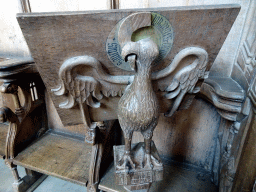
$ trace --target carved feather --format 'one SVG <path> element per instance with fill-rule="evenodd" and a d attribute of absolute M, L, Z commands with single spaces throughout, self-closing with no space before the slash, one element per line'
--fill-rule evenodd
<path fill-rule="evenodd" d="M 100 107 L 100 101 L 103 97 L 103 96 L 108 97 L 122 96 L 128 84 L 133 81 L 134 77 L 132 76 L 111 76 L 104 71 L 99 61 L 92 57 L 88 56 L 77 56 L 79 57 L 74 57 L 67 60 L 63 63 L 59 71 L 59 75 L 61 82 L 57 88 L 52 90 L 56 95 L 65 96 L 65 101 L 60 104 L 59 107 L 64 108 L 71 108 L 75 106 L 77 102 L 81 101 L 94 108 Z M 197 93 L 200 89 L 196 85 L 199 79 L 204 79 L 207 75 L 205 71 L 208 60 L 208 54 L 204 49 L 197 47 L 190 47 L 182 50 L 175 56 L 171 64 L 164 69 L 160 71 L 152 73 L 152 80 L 163 80 L 173 76 L 172 80 L 167 87 L 159 87 L 160 90 L 166 92 L 165 98 L 170 99 L 175 99 L 173 106 L 166 114 L 166 116 L 171 116 L 178 108 L 182 100 L 186 93 Z M 181 69 L 175 74 L 173 73 L 182 60 L 186 57 L 192 55 L 197 57 L 193 63 Z M 81 72 L 79 67 L 88 67 Z"/>
<path fill-rule="evenodd" d="M 165 78 L 169 76 L 174 75 L 173 79 L 170 83 L 170 85 L 165 88 L 166 95 L 164 96 L 168 99 L 176 98 L 171 109 L 164 115 L 168 116 L 172 116 L 178 108 L 180 104 L 186 93 L 194 93 L 200 91 L 196 85 L 199 79 L 203 79 L 208 74 L 205 71 L 208 60 L 208 53 L 204 49 L 196 47 L 190 47 L 182 50 L 177 54 L 170 65 L 164 69 L 158 72 L 152 73 L 152 79 L 157 80 Z M 181 61 L 186 57 L 192 55 L 197 57 L 193 63 L 179 70 L 176 74 L 172 74 Z M 161 92 L 164 90 L 160 88 Z"/>
<path fill-rule="evenodd" d="M 121 95 L 123 94 L 123 91 L 128 83 L 134 80 L 132 76 L 111 76 L 104 71 L 99 61 L 94 58 L 90 56 L 78 56 L 66 60 L 61 66 L 59 72 L 60 84 L 57 88 L 52 90 L 56 95 L 63 96 L 66 100 L 59 105 L 60 108 L 71 108 L 75 106 L 79 102 L 85 103 L 91 107 L 96 108 L 100 107 L 100 103 L 99 100 L 103 99 L 103 95 L 106 97 Z"/>

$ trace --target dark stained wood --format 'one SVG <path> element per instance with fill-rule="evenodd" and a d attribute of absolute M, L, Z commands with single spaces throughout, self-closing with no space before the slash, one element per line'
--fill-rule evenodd
<path fill-rule="evenodd" d="M 209 99 L 215 106 L 218 112 L 223 118 L 233 122 L 225 130 L 219 129 L 216 151 L 218 152 L 215 156 L 215 168 L 220 169 L 220 177 L 217 179 L 215 174 L 215 183 L 219 183 L 220 189 L 226 191 L 230 191 L 234 183 L 233 182 L 234 178 L 243 149 L 243 145 L 245 144 L 245 139 L 247 134 L 251 134 L 248 131 L 250 124 L 252 120 L 252 104 L 248 97 L 246 99 L 246 93 L 250 96 L 254 95 L 254 90 L 249 89 L 247 93 L 245 91 L 238 83 L 231 78 L 224 77 L 209 77 L 203 84 L 201 89 L 201 93 Z M 235 184 L 236 188 L 240 185 Z M 251 86 L 254 87 L 252 82 Z M 253 97 L 251 97 L 251 98 L 253 102 Z M 224 148 L 222 147 L 224 142 Z M 236 189 L 235 191 L 241 191 Z"/>
<path fill-rule="evenodd" d="M 50 175 L 85 186 L 88 180 L 89 176 L 89 170 L 91 154 L 91 146 L 85 144 L 83 140 L 76 139 L 71 137 L 51 133 L 47 133 L 32 145 L 28 147 L 16 157 L 15 156 L 14 163 L 16 164 L 45 174 Z"/>
<path fill-rule="evenodd" d="M 196 85 L 199 79 L 204 79 L 207 73 L 205 72 L 208 62 L 208 54 L 204 49 L 192 46 L 185 48 L 178 52 L 169 66 L 159 71 L 151 73 L 153 62 L 156 61 L 161 52 L 161 48 L 150 38 L 144 39 L 134 42 L 131 39 L 132 33 L 139 28 L 148 26 L 151 16 L 157 13 L 141 12 L 143 13 L 135 13 L 128 16 L 122 20 L 120 26 L 116 31 L 121 50 L 121 55 L 123 59 L 128 60 L 128 64 L 131 69 L 135 71 L 134 79 L 131 84 L 126 89 L 118 104 L 118 119 L 122 129 L 125 141 L 125 149 L 116 147 L 114 149 L 116 176 L 119 185 L 124 185 L 128 190 L 148 189 L 152 182 L 162 180 L 163 165 L 160 159 L 151 152 L 151 143 L 154 130 L 158 122 L 159 114 L 159 103 L 152 85 L 154 80 L 157 85 L 159 90 L 167 92 L 165 99 L 174 99 L 173 106 L 164 114 L 168 117 L 172 116 L 177 110 L 186 93 L 193 93 L 197 89 Z M 144 138 L 144 147 L 131 149 L 132 136 L 135 131 L 141 132 Z M 180 67 L 180 61 L 189 56 L 195 56 L 196 60 L 192 64 Z M 167 31 L 171 34 L 171 30 L 168 30 L 168 20 L 166 20 L 165 28 L 161 30 L 163 33 Z M 135 163 L 139 159 L 144 159 L 139 163 Z M 171 47 L 170 43 L 164 46 Z M 162 19 L 159 15 L 157 19 Z M 162 87 L 161 83 L 166 85 Z M 154 21 L 153 17 L 151 20 Z"/>
<path fill-rule="evenodd" d="M 1 61 L 0 66 L 0 70 L 1 90 L 3 98 L 1 99 L 2 105 L 0 109 L 1 123 L 5 123 L 1 125 L 0 152 L 5 158 L 5 163 L 10 169 L 14 178 L 13 189 L 17 192 L 22 192 L 27 190 L 30 186 L 35 184 L 39 178 L 43 175 L 27 169 L 26 171 L 27 175 L 21 179 L 17 169 L 17 165 L 13 164 L 12 159 L 30 143 L 37 137 L 39 137 L 46 131 L 47 127 L 44 102 L 44 86 L 39 76 L 33 61 L 31 58 L 25 58 L 23 59 L 6 59 Z M 2 127 L 6 122 L 7 127 Z"/>
<path fill-rule="evenodd" d="M 7 124 L 1 123 L 0 126 L 0 157 L 6 156 L 5 155 L 6 141 L 9 125 Z"/>

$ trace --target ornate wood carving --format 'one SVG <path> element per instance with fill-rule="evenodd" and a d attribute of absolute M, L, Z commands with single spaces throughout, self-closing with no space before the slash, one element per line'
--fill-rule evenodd
<path fill-rule="evenodd" d="M 151 63 L 155 60 L 159 53 L 157 46 L 151 39 L 144 39 L 134 43 L 128 42 L 122 47 L 122 54 L 123 58 L 128 58 L 130 60 L 132 67 L 135 71 L 135 75 L 132 84 L 128 86 L 118 105 L 118 118 L 125 137 L 125 151 L 116 166 L 117 171 L 124 170 L 128 173 L 130 169 L 137 170 L 138 168 L 133 162 L 131 154 L 131 144 L 132 136 L 134 131 L 140 131 L 144 137 L 145 143 L 145 149 L 144 159 L 142 163 L 142 174 L 154 169 L 156 167 L 162 167 L 161 160 L 151 154 L 151 144 L 153 133 L 158 121 L 159 113 L 159 107 L 156 95 L 154 93 L 151 81 Z M 141 181 L 128 184 L 129 185 L 147 184 L 152 182 L 144 180 L 145 182 Z M 134 56 L 130 55 L 134 54 Z"/>
<path fill-rule="evenodd" d="M 36 61 L 36 64 L 48 90 L 55 89 L 62 83 L 58 74 L 63 63 L 73 57 L 88 56 L 92 57 L 98 60 L 102 66 L 104 72 L 112 76 L 133 76 L 135 72 L 125 71 L 114 66 L 112 62 L 108 57 L 107 51 L 120 51 L 120 46 L 114 42 L 108 45 L 108 41 L 106 42 L 111 32 L 122 19 L 134 13 L 142 12 L 139 10 L 127 11 L 121 10 L 110 10 L 106 12 L 102 11 L 94 13 L 89 13 L 85 12 L 80 14 L 72 13 L 64 13 L 66 14 L 55 13 L 42 16 L 41 14 L 19 14 L 18 19 L 20 24 L 25 38 Z M 153 66 L 153 73 L 161 70 L 167 67 L 180 50 L 186 49 L 189 44 L 205 50 L 208 54 L 209 61 L 206 72 L 212 65 L 214 59 L 222 45 L 229 30 L 239 10 L 238 6 L 208 6 L 201 8 L 188 8 L 191 10 L 170 8 L 156 10 L 152 9 L 145 10 L 152 14 L 156 13 L 163 16 L 171 25 L 172 28 L 175 32 L 176 36 L 170 39 L 166 38 L 162 39 L 163 44 L 167 41 L 174 39 L 172 46 L 172 51 L 160 62 Z M 60 108 L 59 104 L 66 100 L 66 95 L 58 96 L 51 94 L 51 97 L 64 126 L 69 125 L 82 124 L 83 122 L 80 114 L 81 110 L 75 107 L 71 109 Z M 111 95 L 113 90 L 113 95 L 118 94 L 119 89 L 115 91 L 116 87 L 120 87 L 123 92 L 128 82 L 133 82 L 129 80 L 123 85 L 115 85 L 115 89 L 104 89 L 108 86 L 103 77 L 100 83 L 104 95 Z M 154 90 L 160 87 L 164 90 L 172 80 L 174 76 L 170 75 L 168 77 L 160 79 L 153 83 Z M 152 22 L 159 24 L 159 29 L 166 23 L 160 19 Z M 95 110 L 89 107 L 89 111 L 104 114 L 103 110 Z M 193 62 L 195 58 L 189 55 L 187 64 Z M 59 18 L 67 20 L 65 23 L 58 22 Z M 191 28 L 196 29 L 197 33 L 191 33 Z M 112 109 L 113 106 L 107 105 L 106 110 Z M 56 49 L 54 42 L 58 44 L 59 49 Z M 112 49 L 105 50 L 107 46 L 111 46 Z M 57 32 L 54 34 L 50 33 L 52 30 Z M 34 20 L 40 20 L 40 22 L 34 22 Z M 105 118 L 99 118 L 101 122 Z M 32 22 L 35 27 L 31 28 Z M 210 24 L 212 29 L 207 28 Z M 207 15 L 213 15 L 209 18 Z M 79 70 L 83 72 L 88 70 Z M 122 82 L 126 80 L 121 78 Z M 207 16 L 202 18 L 201 15 Z M 102 18 L 110 18 L 107 20 Z M 86 30 L 86 33 L 81 32 Z M 90 76 L 96 77 L 91 74 Z"/>
<path fill-rule="evenodd" d="M 250 4 L 250 9 L 248 10 L 247 21 L 244 27 L 243 41 L 240 42 L 240 48 L 237 54 L 236 62 L 234 63 L 241 69 L 240 74 L 235 74 L 238 73 L 234 70 L 232 75 L 234 76 L 237 81 L 242 81 L 238 79 L 241 74 L 245 77 L 245 81 L 247 81 L 242 84 L 245 84 L 250 85 L 251 81 L 254 76 L 254 70 L 256 66 L 256 39 L 255 32 L 256 28 L 255 15 L 256 17 L 255 8 L 256 10 L 255 2 L 256 1 L 252 0 Z"/>
<path fill-rule="evenodd" d="M 243 111 L 244 104 L 245 98 L 245 92 L 241 86 L 235 81 L 231 78 L 225 77 L 208 77 L 210 78 L 206 79 L 202 85 L 200 93 L 207 97 L 215 106 L 220 115 L 224 118 L 231 121 L 236 121 L 239 114 L 244 112 Z"/>
<path fill-rule="evenodd" d="M 223 77 L 210 77 L 203 83 L 201 91 L 204 95 L 206 95 L 215 106 L 222 117 L 232 122 L 231 126 L 222 134 L 227 136 L 226 140 L 223 135 L 220 139 L 226 141 L 225 150 L 221 150 L 220 159 L 220 177 L 219 190 L 224 192 L 229 191 L 238 191 L 251 189 L 252 178 L 247 177 L 244 175 L 252 175 L 255 171 L 249 171 L 241 170 L 246 168 L 241 165 L 246 162 L 243 152 L 245 146 L 252 145 L 252 142 L 248 143 L 246 142 L 247 138 L 254 134 L 253 129 L 250 128 L 253 118 L 252 110 L 255 111 L 255 68 L 255 53 L 256 49 L 255 38 L 255 20 L 251 18 L 255 17 L 255 1 L 251 1 L 252 5 L 248 14 L 248 23 L 244 30 L 244 41 L 241 42 L 241 46 L 237 56 L 233 71 L 230 77 L 223 79 Z M 247 153 L 248 166 L 253 156 L 248 155 L 248 152 Z"/>
<path fill-rule="evenodd" d="M 240 49 L 237 58 L 237 63 L 240 67 L 240 72 L 234 71 L 233 75 L 239 82 L 239 76 L 241 76 L 241 70 L 244 77 L 245 75 L 246 83 L 241 82 L 241 84 L 249 85 L 249 88 L 247 92 L 247 103 L 249 103 L 248 110 L 253 110 L 252 119 L 248 119 L 248 123 L 250 124 L 249 130 L 245 132 L 246 138 L 244 142 L 242 142 L 243 151 L 240 158 L 239 157 L 239 162 L 235 170 L 236 174 L 232 188 L 233 191 L 240 191 L 242 190 L 255 191 L 255 183 L 253 187 L 253 183 L 255 182 L 256 173 L 255 162 L 255 108 L 256 104 L 255 100 L 256 92 L 255 88 L 256 80 L 255 74 L 256 60 L 256 38 L 255 34 L 256 26 L 256 11 L 256 1 L 254 0 L 250 2 L 250 8 L 247 15 L 247 21 L 244 28 L 244 41 L 241 42 Z M 247 86 L 244 86 L 246 90 Z"/>
<path fill-rule="evenodd" d="M 245 142 L 248 135 L 254 134 L 250 126 L 253 117 L 252 110 L 255 110 L 255 77 L 254 79 L 255 71 L 255 31 L 255 21 L 252 19 L 249 23 L 251 24 L 244 28 L 248 28 L 247 34 L 245 34 L 245 41 L 241 41 L 241 46 L 238 52 L 237 59 L 234 66 L 232 77 L 210 77 L 202 84 L 201 93 L 208 97 L 208 98 L 215 106 L 222 117 L 232 122 L 230 127 L 226 131 L 224 130 L 223 136 L 219 138 L 218 142 L 222 141 L 226 142 L 225 148 L 224 150 L 220 149 L 220 160 L 219 169 L 220 171 L 219 190 L 224 192 L 229 191 L 239 191 L 251 188 L 251 182 L 248 178 L 244 179 L 243 169 L 238 167 L 239 163 L 246 162 L 241 151 L 244 149 L 244 145 L 253 145 Z M 255 5 L 253 5 L 251 15 L 248 15 L 248 18 L 255 16 Z M 226 141 L 224 135 L 228 135 Z M 249 161 L 253 157 L 247 157 Z M 240 71 L 236 70 L 239 65 Z M 253 171 L 247 173 L 252 175 Z M 217 157 L 215 161 L 219 161 Z M 218 184 L 217 179 L 215 184 Z"/>
<path fill-rule="evenodd" d="M 8 161 L 8 159 L 12 159 L 14 158 L 15 150 L 15 140 L 18 129 L 20 123 L 17 116 L 8 108 L 6 106 L 5 108 L 1 108 L 1 112 L 0 113 L 1 117 L 0 118 L 2 123 L 8 121 L 9 121 L 9 128 L 6 140 L 6 149 L 5 156 Z"/>
<path fill-rule="evenodd" d="M 86 141 L 91 144 L 95 144 L 95 123 L 90 122 L 87 107 L 83 105 L 84 102 L 91 107 L 96 108 L 100 107 L 100 103 L 98 100 L 102 99 L 104 94 L 105 97 L 121 95 L 123 94 L 126 84 L 133 82 L 134 76 L 111 76 L 104 71 L 101 65 L 96 59 L 89 56 L 79 56 L 66 60 L 60 68 L 59 74 L 61 81 L 60 87 L 51 90 L 57 95 L 63 95 L 67 94 L 66 101 L 60 104 L 59 107 L 64 108 L 73 108 L 78 102 L 85 126 L 89 128 L 87 134 Z M 205 71 L 208 58 L 208 54 L 201 48 L 191 47 L 183 50 L 178 53 L 171 64 L 166 68 L 152 74 L 152 79 L 157 80 L 166 81 L 171 75 L 182 59 L 194 54 L 197 58 L 192 64 L 185 67 L 174 76 L 171 84 L 166 87 L 161 86 L 156 88 L 166 92 L 166 99 L 172 99 L 176 97 L 174 106 L 170 111 L 165 114 L 170 117 L 178 108 L 184 96 L 187 92 L 191 93 L 195 93 L 199 91 L 198 87 L 195 87 L 199 78 L 203 79 L 207 74 Z M 87 67 L 87 71 L 82 71 L 82 75 L 80 75 L 81 71 L 77 71 L 83 67 Z M 133 52 L 136 53 L 136 50 L 132 50 L 133 48 L 129 47 Z M 133 47 L 137 47 L 136 43 Z"/>
<path fill-rule="evenodd" d="M 0 72 L 0 79 L 3 83 L 0 88 L 0 91 L 4 94 L 11 94 L 13 99 L 13 103 L 15 108 L 15 114 L 10 108 L 6 107 L 0 108 L 0 118 L 1 122 L 8 122 L 9 126 L 8 133 L 6 138 L 5 155 L 5 160 L 6 164 L 12 171 L 15 180 L 13 184 L 14 190 L 18 192 L 22 192 L 29 188 L 36 180 L 42 176 L 42 174 L 36 173 L 33 175 L 28 175 L 23 178 L 20 178 L 17 170 L 17 166 L 13 162 L 14 157 L 24 148 L 23 144 L 32 139 L 36 135 L 38 127 L 35 126 L 40 122 L 31 123 L 34 119 L 33 115 L 30 114 L 34 111 L 35 115 L 39 115 L 40 113 L 36 112 L 37 109 L 41 110 L 41 114 L 43 109 L 43 87 L 39 88 L 37 93 L 37 98 L 33 100 L 30 90 L 31 89 L 30 84 L 32 80 L 36 82 L 40 85 L 38 78 L 37 73 L 32 61 L 28 60 L 17 60 L 7 60 L 1 63 Z M 22 106 L 21 104 L 18 92 L 20 87 L 24 98 L 24 103 Z M 20 81 L 22 75 L 28 77 L 24 81 Z M 42 127 L 41 132 L 46 130 L 47 127 Z M 37 117 L 38 121 L 43 117 Z"/>
<path fill-rule="evenodd" d="M 91 107 L 96 108 L 100 107 L 100 103 L 98 100 L 102 99 L 104 94 L 107 97 L 111 96 L 122 95 L 123 89 L 122 84 L 127 83 L 132 77 L 123 76 L 111 76 L 104 72 L 100 63 L 95 58 L 88 56 L 78 56 L 78 57 L 67 59 L 60 68 L 59 75 L 62 81 L 60 86 L 56 89 L 51 90 L 57 95 L 65 95 L 67 91 L 67 97 L 66 101 L 60 104 L 59 107 L 64 108 L 73 108 L 78 102 L 85 127 L 88 128 L 86 136 L 86 142 L 91 144 L 95 144 L 95 133 L 96 123 L 91 122 L 89 115 L 87 106 L 83 104 L 84 102 Z M 87 71 L 83 71 L 82 75 L 77 72 L 81 72 L 81 68 L 86 67 Z M 121 84 L 116 86 L 114 83 Z"/>
<path fill-rule="evenodd" d="M 90 165 L 89 176 L 89 180 L 87 186 L 87 191 L 92 192 L 97 192 L 100 179 L 100 172 L 101 164 L 103 164 L 103 167 L 107 165 L 107 158 L 109 157 L 104 157 L 104 152 L 107 153 L 111 152 L 112 150 L 113 141 L 110 141 L 111 139 L 113 140 L 113 131 L 115 131 L 113 126 L 114 122 L 115 121 L 110 121 L 106 122 L 97 122 L 98 134 L 98 139 L 94 145 L 92 147 L 91 160 Z"/>
<path fill-rule="evenodd" d="M 127 60 L 131 67 L 135 72 L 135 76 L 111 76 L 104 71 L 101 65 L 95 58 L 88 56 L 79 56 L 66 60 L 60 68 L 59 75 L 61 82 L 60 86 L 56 89 L 51 90 L 57 95 L 63 96 L 67 95 L 65 102 L 60 104 L 59 107 L 64 108 L 73 108 L 78 102 L 85 125 L 88 129 L 86 139 L 87 143 L 95 144 L 95 123 L 90 122 L 87 106 L 82 105 L 84 102 L 91 107 L 97 108 L 100 107 L 100 101 L 104 97 L 113 96 L 124 94 L 119 102 L 118 109 L 118 117 L 126 139 L 126 153 L 120 162 L 119 169 L 127 169 L 128 163 L 135 169 L 130 156 L 131 150 L 131 138 L 134 131 L 142 131 L 145 138 L 145 157 L 144 167 L 148 169 L 152 168 L 153 164 L 161 167 L 161 162 L 151 155 L 151 141 L 154 129 L 157 124 L 157 120 L 159 115 L 158 102 L 153 89 L 151 82 L 159 80 L 168 82 L 167 79 L 173 78 L 168 86 L 160 86 L 157 88 L 166 93 L 166 98 L 171 99 L 176 98 L 172 108 L 166 115 L 171 117 L 178 108 L 183 98 L 186 93 L 195 93 L 199 91 L 199 87 L 196 87 L 197 81 L 206 77 L 207 73 L 205 71 L 208 60 L 208 54 L 204 49 L 196 47 L 191 47 L 184 49 L 177 54 L 171 64 L 164 69 L 157 72 L 152 73 L 151 68 L 152 63 L 158 55 L 158 47 L 151 39 L 144 39 L 134 43 L 130 41 L 132 32 L 128 33 L 117 33 L 122 35 L 121 39 L 125 39 L 120 43 L 123 45 L 122 54 L 124 60 Z M 137 17 L 147 18 L 151 15 L 147 13 L 139 13 L 128 17 L 124 20 L 119 29 L 120 31 L 127 30 L 129 24 Z M 192 55 L 197 57 L 193 63 L 184 67 L 174 74 L 173 73 L 181 61 L 185 58 Z M 139 27 L 147 26 L 148 22 L 140 23 Z M 125 89 L 126 84 L 132 83 Z M 136 25 L 132 31 L 138 29 Z"/>
<path fill-rule="evenodd" d="M 93 14 L 87 13 L 65 15 L 55 14 L 43 15 L 20 15 L 18 19 L 31 51 L 37 62 L 38 68 L 48 89 L 53 91 L 52 98 L 64 125 L 84 123 L 87 130 L 86 141 L 93 145 L 94 151 L 91 169 L 91 175 L 88 190 L 96 191 L 97 180 L 96 159 L 101 150 L 96 139 L 96 123 L 90 120 L 90 109 L 103 108 L 101 101 L 108 98 L 122 96 L 118 105 L 113 103 L 112 108 L 118 108 L 118 117 L 125 136 L 125 151 L 118 160 L 117 170 L 124 170 L 126 176 L 132 170 L 136 172 L 139 168 L 146 168 L 152 176 L 152 170 L 157 167 L 162 167 L 161 161 L 151 149 L 152 145 L 151 138 L 158 119 L 159 111 L 159 102 L 155 93 L 160 90 L 165 95 L 166 99 L 174 100 L 171 108 L 166 112 L 166 116 L 172 116 L 179 107 L 186 93 L 199 93 L 201 80 L 208 76 L 208 71 L 224 40 L 238 12 L 238 7 L 233 5 L 231 9 L 224 7 L 215 7 L 217 10 L 205 6 L 203 10 L 193 9 L 188 15 L 186 10 L 172 10 L 166 9 L 160 10 L 156 13 L 153 9 L 146 12 L 129 11 L 101 12 Z M 161 62 L 154 62 L 159 54 L 159 45 L 150 38 L 132 39 L 131 37 L 135 32 L 152 24 L 152 14 L 163 14 L 174 30 L 175 38 L 171 32 L 173 42 L 164 44 L 168 46 L 173 45 L 173 51 L 167 54 Z M 136 158 L 131 153 L 131 137 L 134 131 L 141 131 L 145 138 L 145 146 L 141 147 L 143 160 L 140 167 L 134 163 Z M 105 48 L 105 41 L 110 36 L 118 40 L 106 45 L 108 49 L 110 46 L 113 50 L 107 50 L 108 53 L 112 51 L 118 52 L 122 57 L 123 63 L 129 65 L 133 72 L 125 71 L 116 67 L 108 60 Z M 205 20 L 205 17 L 201 18 L 202 13 L 212 15 L 207 20 L 207 26 L 198 23 L 198 19 Z M 56 31 L 61 30 L 63 35 L 48 34 L 51 30 Z M 197 32 L 192 38 L 189 28 L 197 28 Z M 66 18 L 65 26 L 57 20 Z M 148 185 L 156 179 L 152 179 L 149 183 L 142 183 Z M 35 24 L 33 28 L 29 28 L 31 23 Z M 158 20 L 161 25 L 167 24 Z M 110 18 L 105 21 L 106 15 Z M 67 31 L 66 24 L 70 25 Z M 97 19 L 97 26 L 94 25 Z M 35 18 L 39 22 L 34 22 Z"/>
<path fill-rule="evenodd" d="M 230 126 L 223 130 L 219 130 L 219 135 L 217 143 L 219 143 L 217 151 L 219 151 L 218 155 L 216 155 L 215 160 L 216 172 L 214 180 L 216 184 L 219 184 L 219 190 L 225 192 L 230 191 L 233 185 L 233 182 L 235 175 L 240 153 L 239 148 L 242 147 L 244 140 L 243 135 L 247 133 L 248 128 L 248 124 L 251 120 L 251 112 L 250 114 L 251 106 L 250 101 L 246 98 L 246 94 L 243 88 L 235 81 L 231 78 L 215 77 L 210 77 L 205 80 L 201 88 L 201 92 L 200 93 L 207 97 L 214 105 L 221 116 L 226 120 L 231 121 Z M 240 140 L 241 144 L 236 141 Z M 224 144 L 224 150 L 222 145 Z"/>

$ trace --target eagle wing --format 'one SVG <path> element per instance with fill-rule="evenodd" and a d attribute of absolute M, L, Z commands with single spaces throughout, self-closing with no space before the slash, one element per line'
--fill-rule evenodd
<path fill-rule="evenodd" d="M 108 74 L 103 70 L 102 66 L 98 60 L 93 57 L 89 56 L 78 56 L 67 59 L 60 67 L 59 72 L 60 84 L 56 89 L 52 89 L 55 95 L 64 96 L 65 101 L 59 104 L 59 108 L 71 108 L 75 106 L 78 102 L 85 103 L 91 107 L 96 108 L 100 107 L 100 101 L 103 97 L 103 96 L 107 97 L 112 96 L 122 95 L 128 83 L 133 80 L 133 76 L 112 76 Z"/>
<path fill-rule="evenodd" d="M 168 77 L 173 76 L 172 80 L 169 85 L 159 90 L 166 92 L 165 97 L 168 99 L 175 99 L 172 108 L 164 115 L 168 116 L 172 116 L 178 108 L 182 100 L 186 93 L 195 93 L 200 91 L 200 87 L 196 87 L 198 80 L 206 78 L 209 72 L 205 72 L 208 61 L 208 53 L 204 49 L 197 47 L 189 47 L 180 51 L 174 58 L 171 64 L 164 69 L 160 71 L 156 72 L 152 74 L 152 79 L 155 80 L 165 79 Z M 173 74 L 175 70 L 178 66 L 182 60 L 189 56 L 197 56 L 193 63 L 182 68 L 175 73 L 177 74 Z"/>

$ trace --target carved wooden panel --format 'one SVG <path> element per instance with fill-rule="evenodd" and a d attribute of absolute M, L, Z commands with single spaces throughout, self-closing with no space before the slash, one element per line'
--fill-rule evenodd
<path fill-rule="evenodd" d="M 232 74 L 232 77 L 241 85 L 246 89 L 248 88 L 254 75 L 254 69 L 256 65 L 256 37 L 255 33 L 256 27 L 256 15 L 255 10 L 256 8 L 255 1 L 253 0 L 247 14 L 247 20 L 244 27 L 244 32 L 237 55 L 236 60 Z"/>
<path fill-rule="evenodd" d="M 61 81 L 58 74 L 59 70 L 63 63 L 71 57 L 89 55 L 97 59 L 102 66 L 104 73 L 115 76 L 120 75 L 133 75 L 132 72 L 125 71 L 114 66 L 108 58 L 106 51 L 106 40 L 118 21 L 132 13 L 138 12 L 141 10 L 124 10 L 120 11 L 100 11 L 95 13 L 87 12 L 74 13 L 34 14 L 29 15 L 23 14 L 18 16 L 18 20 L 33 56 L 38 66 L 39 71 L 43 79 L 48 90 L 54 89 L 58 88 Z M 224 9 L 230 6 L 212 6 L 210 7 L 204 6 L 200 8 L 178 8 L 148 9 L 147 11 L 158 13 L 165 17 L 170 23 L 173 29 L 174 35 L 172 48 L 170 53 L 152 69 L 155 71 L 162 70 L 169 65 L 174 57 L 182 50 L 189 46 L 196 46 L 205 49 L 209 56 L 209 62 L 206 69 L 207 71 L 211 66 L 213 61 L 226 37 L 239 10 L 235 5 L 232 9 Z M 78 124 L 82 122 L 79 107 L 65 110 L 57 106 L 66 99 L 64 96 L 56 96 L 52 94 L 53 102 L 64 125 Z M 166 87 L 170 81 L 175 77 L 172 75 L 167 79 L 152 84 L 162 87 Z M 195 57 L 188 57 L 185 61 L 181 62 L 177 68 L 178 69 L 195 60 Z M 103 96 L 111 96 L 115 98 L 116 93 L 106 92 Z M 98 111 L 94 110 L 95 113 L 102 112 L 102 107 Z M 111 109 L 115 106 L 103 106 Z M 123 91 L 126 85 L 120 87 Z M 90 107 L 88 112 L 92 112 Z"/>

